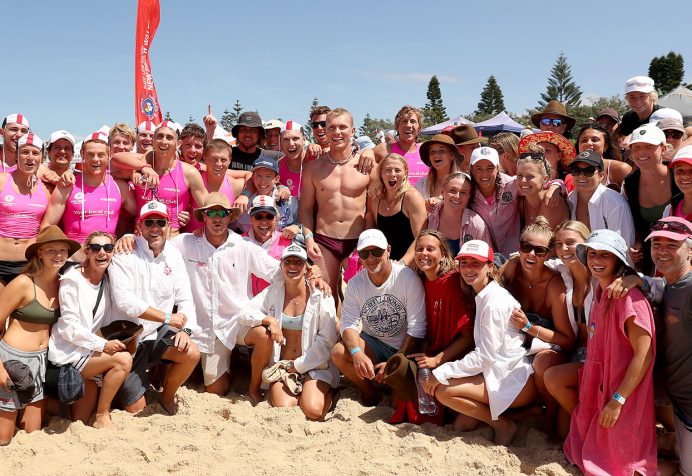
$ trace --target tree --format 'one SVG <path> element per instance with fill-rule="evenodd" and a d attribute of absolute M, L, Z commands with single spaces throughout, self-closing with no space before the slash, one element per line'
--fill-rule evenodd
<path fill-rule="evenodd" d="M 367 113 L 363 120 L 363 122 L 358 132 L 359 136 L 365 135 L 369 135 L 373 133 L 371 138 L 371 139 L 375 136 L 373 132 L 376 129 L 372 126 L 372 118 L 369 113 Z"/>
<path fill-rule="evenodd" d="M 361 126 L 358 131 L 358 136 L 366 135 L 370 137 L 373 142 L 376 142 L 376 130 L 379 129 L 382 131 L 386 131 L 394 128 L 394 122 L 388 119 L 373 118 L 368 112 L 365 117 Z"/>
<path fill-rule="evenodd" d="M 188 123 L 195 123 L 195 118 L 191 115 L 190 114 L 188 121 Z"/>
<path fill-rule="evenodd" d="M 314 97 L 312 101 L 308 117 L 308 119 L 303 126 L 304 130 L 304 136 L 308 141 L 312 141 L 312 133 L 311 118 L 313 110 L 319 105 L 318 97 Z"/>
<path fill-rule="evenodd" d="M 556 100 L 568 107 L 573 106 L 579 106 L 582 93 L 580 87 L 576 85 L 572 79 L 571 72 L 571 68 L 568 63 L 565 54 L 561 53 L 551 71 L 551 75 L 548 81 L 546 93 L 542 93 L 539 103 L 539 109 L 544 109 L 548 102 L 552 100 Z"/>
<path fill-rule="evenodd" d="M 684 61 L 682 55 L 670 51 L 667 55 L 653 58 L 650 63 L 648 73 L 649 77 L 654 80 L 655 85 L 661 95 L 666 94 L 679 86 L 682 82 L 684 75 Z"/>
<path fill-rule="evenodd" d="M 172 121 L 172 119 L 169 111 L 166 111 L 164 116 L 163 119 L 163 120 L 167 120 Z"/>
<path fill-rule="evenodd" d="M 617 111 L 621 116 L 630 109 L 627 104 L 620 96 L 615 95 L 610 97 L 588 97 L 581 105 L 568 108 L 568 114 L 576 120 L 573 130 L 578 131 L 585 124 L 595 119 L 600 111 L 606 108 L 611 108 Z"/>
<path fill-rule="evenodd" d="M 443 104 L 439 80 L 434 74 L 429 82 L 426 96 L 427 96 L 428 101 L 423 109 L 424 117 L 424 123 L 426 126 L 440 123 L 449 119 Z"/>
<path fill-rule="evenodd" d="M 237 122 L 238 119 L 243 110 L 243 108 L 240 103 L 238 99 L 237 99 L 233 107 L 233 111 L 235 115 L 235 121 Z"/>
<path fill-rule="evenodd" d="M 480 101 L 475 112 L 476 115 L 488 115 L 493 116 L 505 110 L 502 92 L 493 74 L 488 79 L 487 83 L 481 94 Z"/>
<path fill-rule="evenodd" d="M 227 131 L 231 131 L 231 130 L 237 121 L 235 114 L 225 109 L 219 121 L 220 126 Z"/>

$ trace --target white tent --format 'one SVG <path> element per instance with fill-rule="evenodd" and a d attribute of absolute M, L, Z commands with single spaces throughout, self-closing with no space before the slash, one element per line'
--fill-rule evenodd
<path fill-rule="evenodd" d="M 659 106 L 675 109 L 681 113 L 685 122 L 692 122 L 692 91 L 683 86 L 678 86 L 678 87 L 659 99 L 658 102 Z"/>

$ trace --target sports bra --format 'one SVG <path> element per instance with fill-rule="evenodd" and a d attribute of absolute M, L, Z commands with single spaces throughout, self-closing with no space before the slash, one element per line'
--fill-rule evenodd
<path fill-rule="evenodd" d="M 291 330 L 302 330 L 303 320 L 304 314 L 297 316 L 289 316 L 282 312 L 281 315 L 282 329 Z"/>
<path fill-rule="evenodd" d="M 51 325 L 57 322 L 60 315 L 60 311 L 59 307 L 55 309 L 46 308 L 36 299 L 36 287 L 34 279 L 32 277 L 32 281 L 34 288 L 34 299 L 27 304 L 14 310 L 10 315 L 13 318 L 26 323 L 44 324 Z"/>

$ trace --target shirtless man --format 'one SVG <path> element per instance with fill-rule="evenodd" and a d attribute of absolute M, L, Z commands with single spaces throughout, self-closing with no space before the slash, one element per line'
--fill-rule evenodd
<path fill-rule="evenodd" d="M 365 228 L 366 191 L 369 183 L 369 176 L 358 171 L 359 155 L 352 152 L 351 141 L 355 132 L 351 112 L 338 107 L 326 115 L 326 144 L 330 151 L 304 166 L 303 185 L 299 214 L 300 222 L 309 229 L 314 230 L 314 245 L 308 249 L 311 258 L 320 266 L 324 278 L 333 289 L 337 289 L 340 267 L 355 248 L 360 234 Z"/>

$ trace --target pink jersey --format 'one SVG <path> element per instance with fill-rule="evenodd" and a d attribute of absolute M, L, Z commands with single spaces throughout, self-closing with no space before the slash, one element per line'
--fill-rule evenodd
<path fill-rule="evenodd" d="M 263 244 L 257 242 L 247 234 L 242 235 L 249 240 L 259 245 L 272 257 L 280 260 L 284 249 L 290 245 L 293 241 L 283 237 L 281 231 L 275 231 L 271 239 Z M 254 275 L 251 275 L 252 285 L 252 295 L 255 296 L 269 286 L 269 283 Z"/>
<path fill-rule="evenodd" d="M 65 233 L 70 239 L 83 243 L 87 236 L 94 231 L 106 231 L 114 235 L 122 204 L 122 197 L 119 189 L 115 181 L 110 175 L 106 173 L 105 182 L 95 187 L 83 184 L 83 175 L 78 175 L 67 202 L 62 218 L 62 222 Z"/>
<path fill-rule="evenodd" d="M 41 222 L 48 205 L 48 197 L 43 183 L 38 180 L 35 192 L 24 195 L 16 191 L 14 187 L 15 184 L 13 174 L 7 174 L 7 179 L 4 187 L 0 193 L 0 237 L 7 238 L 29 239 L 36 237 L 39 231 Z"/>
<path fill-rule="evenodd" d="M 11 166 L 7 165 L 4 161 L 0 161 L 1 166 L 0 168 L 0 172 L 7 173 L 11 173 L 15 171 L 17 167 L 17 164 Z"/>
<path fill-rule="evenodd" d="M 307 156 L 304 159 L 299 171 L 295 172 L 289 168 L 288 163 L 286 158 L 279 161 L 279 169 L 280 183 L 288 187 L 292 196 L 299 199 L 302 188 L 302 176 L 303 168 L 309 160 Z"/>
<path fill-rule="evenodd" d="M 182 162 L 176 159 L 175 167 L 160 178 L 159 184 L 155 191 L 138 183 L 135 187 L 135 194 L 138 210 L 146 203 L 152 200 L 157 200 L 163 203 L 167 206 L 170 224 L 171 228 L 178 229 L 180 228 L 178 217 L 180 211 L 188 211 L 191 201 L 191 195 L 184 177 Z"/>
<path fill-rule="evenodd" d="M 421 144 L 417 143 L 415 144 L 416 148 L 415 152 L 405 152 L 399 147 L 398 143 L 393 143 L 391 146 L 391 152 L 401 155 L 406 159 L 409 170 L 408 179 L 411 184 L 415 186 L 418 181 L 427 177 L 429 171 L 429 167 L 423 163 L 419 152 Z"/>
<path fill-rule="evenodd" d="M 223 194 L 228 198 L 230 203 L 233 204 L 235 200 L 234 193 L 230 182 L 227 176 L 224 176 L 224 179 L 219 190 L 219 192 Z M 192 232 L 197 229 L 204 228 L 204 223 L 197 220 L 194 216 L 193 210 L 191 205 L 190 210 L 190 214 L 191 218 L 189 223 L 185 227 L 185 232 Z M 205 188 L 209 191 L 208 183 L 207 178 L 207 171 L 205 170 L 201 172 L 203 181 Z"/>

